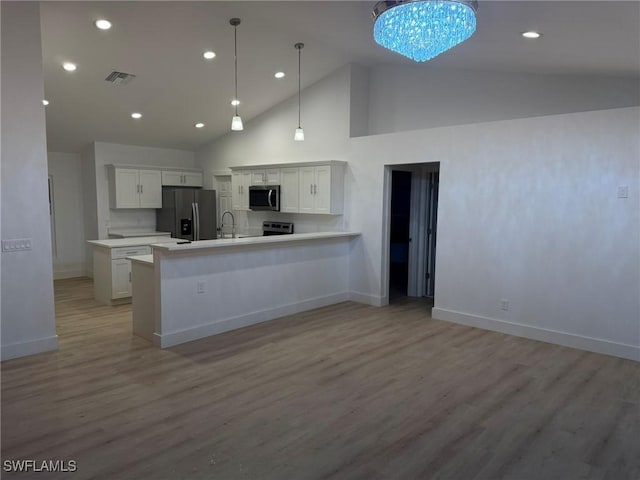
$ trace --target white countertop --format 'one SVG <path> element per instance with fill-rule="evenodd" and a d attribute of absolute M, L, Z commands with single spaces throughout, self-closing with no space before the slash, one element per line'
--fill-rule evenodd
<path fill-rule="evenodd" d="M 126 229 L 110 229 L 107 233 L 111 236 L 120 238 L 137 237 L 164 236 L 170 236 L 170 232 L 161 232 L 153 230 L 146 228 L 130 228 Z"/>
<path fill-rule="evenodd" d="M 252 237 L 230 239 L 230 238 L 211 240 L 197 241 L 189 243 L 180 244 L 176 243 L 164 244 L 154 244 L 153 246 L 156 250 L 169 253 L 174 252 L 186 253 L 206 249 L 222 249 L 231 247 L 252 246 L 266 246 L 276 244 L 336 238 L 345 237 L 352 237 L 359 236 L 360 232 L 316 232 L 314 233 L 306 233 L 283 235 Z"/>
<path fill-rule="evenodd" d="M 149 254 L 150 255 L 145 255 L 131 256 L 126 258 L 132 261 L 132 262 L 137 263 L 135 262 L 142 264 L 153 265 L 154 261 L 153 260 L 153 255 Z"/>
<path fill-rule="evenodd" d="M 163 236 L 147 236 L 145 237 L 137 237 L 113 239 L 93 240 L 88 241 L 89 244 L 99 247 L 108 248 L 127 247 L 140 246 L 165 243 L 174 243 L 180 239 Z"/>

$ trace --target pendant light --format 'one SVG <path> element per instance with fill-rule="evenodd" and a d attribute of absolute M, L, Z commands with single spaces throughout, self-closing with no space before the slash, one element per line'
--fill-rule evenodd
<path fill-rule="evenodd" d="M 234 54 L 235 86 L 235 96 L 234 100 L 235 106 L 235 114 L 232 120 L 231 129 L 233 131 L 243 131 L 243 125 L 242 120 L 238 113 L 238 79 L 237 56 L 237 27 L 242 21 L 238 18 L 232 18 L 229 23 L 234 27 Z"/>
<path fill-rule="evenodd" d="M 304 141 L 304 132 L 301 126 L 301 51 L 304 47 L 304 43 L 297 43 L 293 46 L 298 50 L 298 62 L 299 66 L 298 71 L 298 126 L 295 131 L 294 138 L 295 141 Z"/>

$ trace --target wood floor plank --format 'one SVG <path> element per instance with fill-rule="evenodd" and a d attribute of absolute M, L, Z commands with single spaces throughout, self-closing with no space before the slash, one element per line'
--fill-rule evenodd
<path fill-rule="evenodd" d="M 389 307 L 373 308 L 349 301 L 162 350 L 131 334 L 131 305 L 105 306 L 95 303 L 90 279 L 73 279 L 56 282 L 56 313 L 60 347 L 58 351 L 2 363 L 2 459 L 74 459 L 79 467 L 74 474 L 3 473 L 3 478 L 146 479 L 398 479 L 487 480 L 590 479 L 638 480 L 640 471 L 640 363 L 434 320 L 427 302 L 417 299 L 401 299 Z"/>

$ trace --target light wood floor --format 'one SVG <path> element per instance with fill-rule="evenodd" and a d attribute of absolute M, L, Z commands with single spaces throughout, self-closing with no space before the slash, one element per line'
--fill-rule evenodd
<path fill-rule="evenodd" d="M 423 302 L 407 300 L 381 309 L 346 302 L 161 351 L 131 334 L 131 306 L 105 307 L 94 303 L 89 279 L 76 279 L 56 282 L 59 351 L 2 363 L 2 459 L 76 459 L 79 472 L 63 475 L 2 475 L 6 478 L 139 479 L 345 479 L 562 480 L 585 479 L 637 480 L 640 476 L 640 365 L 634 362 L 433 320 Z"/>

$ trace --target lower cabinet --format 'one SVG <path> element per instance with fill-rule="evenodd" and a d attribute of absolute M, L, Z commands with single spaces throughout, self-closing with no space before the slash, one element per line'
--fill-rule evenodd
<path fill-rule="evenodd" d="M 132 291 L 131 284 L 131 262 L 125 257 L 150 254 L 152 250 L 150 246 L 137 246 L 133 247 L 101 248 L 94 248 L 93 258 L 94 262 L 94 298 L 101 303 L 109 305 L 131 302 Z"/>

